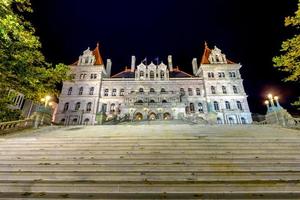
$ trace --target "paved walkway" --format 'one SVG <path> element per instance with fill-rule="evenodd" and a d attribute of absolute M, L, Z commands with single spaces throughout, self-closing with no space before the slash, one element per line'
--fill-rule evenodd
<path fill-rule="evenodd" d="M 28 131 L 0 137 L 0 199 L 130 199 L 274 199 L 300 199 L 300 131 L 268 126 L 207 126 L 179 124 L 177 125 L 168 124 L 164 125 L 135 125 L 72 127 L 48 127 L 33 131 Z"/>

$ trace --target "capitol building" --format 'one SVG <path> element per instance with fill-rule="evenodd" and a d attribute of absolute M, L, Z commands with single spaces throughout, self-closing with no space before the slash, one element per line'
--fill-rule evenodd
<path fill-rule="evenodd" d="M 243 83 L 240 72 L 241 65 L 231 61 L 215 46 L 212 50 L 205 44 L 204 52 L 199 64 L 195 57 L 192 61 L 192 68 L 193 74 L 189 74 L 183 71 L 178 67 L 173 66 L 172 56 L 168 56 L 166 63 L 162 62 L 148 63 L 145 60 L 140 63 L 136 63 L 136 57 L 132 55 L 130 67 L 125 67 L 124 71 L 111 76 L 112 61 L 109 59 L 104 63 L 99 50 L 99 45 L 93 50 L 87 49 L 79 57 L 78 61 L 69 66 L 71 70 L 72 81 L 64 81 L 54 122 L 66 125 L 74 125 L 79 124 L 94 125 L 99 124 L 99 116 L 101 115 L 108 119 L 112 118 L 121 119 L 125 117 L 132 121 L 149 120 L 189 120 L 199 122 L 215 124 L 248 124 L 252 123 L 252 119 L 247 100 L 247 95 L 244 90 Z"/>

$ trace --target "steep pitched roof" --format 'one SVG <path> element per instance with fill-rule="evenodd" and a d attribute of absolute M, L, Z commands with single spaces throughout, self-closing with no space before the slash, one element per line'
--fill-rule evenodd
<path fill-rule="evenodd" d="M 205 42 L 205 46 L 203 56 L 202 54 L 201 64 L 210 64 L 209 59 L 208 59 L 210 54 L 211 54 L 212 51 L 208 46 L 207 42 Z M 236 64 L 236 63 L 226 58 L 228 64 Z"/>
<path fill-rule="evenodd" d="M 178 66 L 177 67 L 173 69 L 174 70 L 169 72 L 169 76 L 172 78 L 182 78 L 193 77 L 193 76 L 185 72 L 180 70 Z"/>
<path fill-rule="evenodd" d="M 129 68 L 129 70 L 126 66 L 125 69 L 122 71 L 112 76 L 111 78 L 133 78 L 135 77 L 135 73 L 130 71 L 132 70 Z"/>
<path fill-rule="evenodd" d="M 104 63 L 99 50 L 99 43 L 97 43 L 97 45 L 95 49 L 93 50 L 93 54 L 95 57 L 95 61 L 94 65 L 103 65 Z"/>

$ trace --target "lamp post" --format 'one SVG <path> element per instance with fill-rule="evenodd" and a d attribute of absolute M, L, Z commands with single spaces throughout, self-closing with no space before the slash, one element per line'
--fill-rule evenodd
<path fill-rule="evenodd" d="M 43 113 L 41 121 L 41 123 L 39 124 L 43 125 L 44 121 L 44 119 L 45 115 L 44 117 L 46 110 L 47 112 L 47 107 L 52 105 L 54 103 L 50 102 L 48 101 L 50 101 L 52 97 L 48 95 L 41 99 L 41 102 L 45 102 L 44 107 L 44 112 L 41 113 Z"/>
<path fill-rule="evenodd" d="M 274 112 L 275 114 L 277 124 L 279 124 L 280 121 L 279 120 L 277 112 L 279 107 L 277 106 L 279 106 L 279 102 L 278 101 L 279 97 L 278 96 L 274 96 L 274 98 L 272 94 L 268 94 L 267 97 L 270 100 L 266 100 L 265 103 L 267 105 L 268 109 L 268 113 Z M 275 106 L 274 102 L 275 100 L 276 104 Z M 271 105 L 271 107 L 268 106 Z"/>

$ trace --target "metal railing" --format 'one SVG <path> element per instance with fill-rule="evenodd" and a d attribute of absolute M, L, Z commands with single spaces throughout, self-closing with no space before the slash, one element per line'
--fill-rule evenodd
<path fill-rule="evenodd" d="M 4 134 L 10 132 L 18 130 L 20 130 L 33 127 L 33 120 L 29 119 L 25 119 L 27 120 L 12 121 L 8 122 L 4 122 L 0 123 L 0 134 Z"/>

